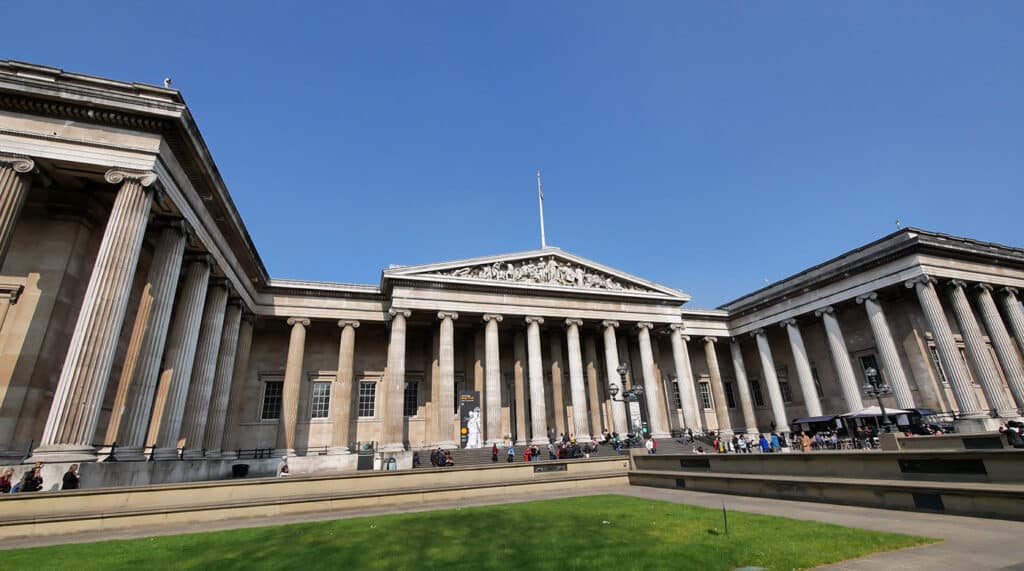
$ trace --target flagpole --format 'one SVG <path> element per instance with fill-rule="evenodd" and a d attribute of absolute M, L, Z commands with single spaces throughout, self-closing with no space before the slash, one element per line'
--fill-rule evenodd
<path fill-rule="evenodd" d="M 537 170 L 537 183 L 539 207 L 540 221 L 541 243 L 542 249 L 547 247 L 546 246 L 543 205 L 543 196 L 541 176 L 540 170 Z"/>

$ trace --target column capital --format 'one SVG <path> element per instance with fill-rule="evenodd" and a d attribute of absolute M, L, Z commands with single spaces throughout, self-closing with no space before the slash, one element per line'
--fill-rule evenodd
<path fill-rule="evenodd" d="M 877 301 L 878 297 L 877 292 L 868 292 L 870 293 L 861 294 L 855 298 L 856 303 L 861 304 L 868 300 Z"/>
<path fill-rule="evenodd" d="M 213 259 L 212 255 L 206 252 L 192 252 L 185 255 L 183 260 L 183 264 L 202 263 L 208 266 L 213 266 Z"/>
<path fill-rule="evenodd" d="M 397 308 L 391 307 L 393 308 L 389 308 L 388 313 L 392 318 L 400 314 L 405 318 L 411 317 L 411 311 L 407 309 L 403 309 Z"/>
<path fill-rule="evenodd" d="M 760 328 L 749 332 L 752 337 L 766 336 L 766 332 L 764 328 Z"/>
<path fill-rule="evenodd" d="M 157 173 L 150 171 L 140 171 L 125 169 L 109 169 L 104 175 L 105 181 L 112 184 L 119 184 L 127 180 L 137 180 L 142 187 L 148 187 L 154 183 L 157 179 Z"/>
<path fill-rule="evenodd" d="M 340 328 L 350 327 L 355 328 L 359 328 L 360 322 L 356 320 L 339 320 L 336 325 Z"/>
<path fill-rule="evenodd" d="M 1019 289 L 1015 287 L 1009 286 L 1003 287 L 998 291 L 1011 295 L 1016 296 L 1019 294 Z"/>
<path fill-rule="evenodd" d="M 498 314 L 484 314 L 482 319 L 485 323 L 493 320 L 498 323 L 501 323 L 503 320 L 503 316 Z"/>
<path fill-rule="evenodd" d="M 826 314 L 835 314 L 835 310 L 833 306 L 826 306 L 815 311 L 815 316 L 820 317 Z"/>
<path fill-rule="evenodd" d="M 574 318 L 567 318 L 564 323 L 568 326 L 577 325 L 575 326 L 580 327 L 584 324 L 582 319 Z"/>
<path fill-rule="evenodd" d="M 797 325 L 797 320 L 794 318 L 789 318 L 779 323 L 780 327 L 785 328 L 792 326 L 796 327 Z"/>
<path fill-rule="evenodd" d="M 650 330 L 654 327 L 653 323 L 647 322 L 639 322 L 634 326 L 638 329 L 645 329 Z"/>
<path fill-rule="evenodd" d="M 287 320 L 287 325 L 291 326 L 300 325 L 304 327 L 308 327 L 311 323 L 310 319 L 306 318 L 298 317 L 292 317 Z"/>
<path fill-rule="evenodd" d="M 449 312 L 441 311 L 437 313 L 437 318 L 441 320 L 447 319 L 456 320 L 459 318 L 459 314 L 456 312 Z"/>
<path fill-rule="evenodd" d="M 525 320 L 527 324 L 536 323 L 539 325 L 544 323 L 544 319 L 542 317 L 534 316 L 527 316 L 523 319 Z"/>
<path fill-rule="evenodd" d="M 718 338 L 710 336 L 704 336 L 702 340 L 707 344 L 715 344 L 718 342 Z"/>
<path fill-rule="evenodd" d="M 601 322 L 602 327 L 607 328 L 607 327 L 618 328 L 619 326 L 619 322 L 614 320 L 605 320 Z"/>
<path fill-rule="evenodd" d="M 965 289 L 967 288 L 967 284 L 964 280 L 954 279 L 947 282 L 947 287 L 952 288 L 956 288 Z"/>
<path fill-rule="evenodd" d="M 244 307 L 242 300 L 238 297 L 229 297 L 227 302 L 227 306 L 231 306 Z"/>
<path fill-rule="evenodd" d="M 920 284 L 924 285 L 929 284 L 934 284 L 936 280 L 930 276 L 926 275 L 922 275 L 906 280 L 904 283 L 905 287 L 909 288 L 913 288 Z"/>
<path fill-rule="evenodd" d="M 33 159 L 24 155 L 4 153 L 0 155 L 0 166 L 6 166 L 12 168 L 15 172 L 24 174 L 33 171 L 35 168 L 35 163 Z"/>
<path fill-rule="evenodd" d="M 973 287 L 977 290 L 985 290 L 991 293 L 995 288 L 991 284 L 985 283 L 978 283 Z"/>
<path fill-rule="evenodd" d="M 671 332 L 676 333 L 676 332 L 681 333 L 686 330 L 686 325 L 683 323 L 676 323 L 668 325 Z"/>
<path fill-rule="evenodd" d="M 246 322 L 252 324 L 256 322 L 257 316 L 254 314 L 243 310 L 243 313 L 241 318 L 243 322 Z"/>

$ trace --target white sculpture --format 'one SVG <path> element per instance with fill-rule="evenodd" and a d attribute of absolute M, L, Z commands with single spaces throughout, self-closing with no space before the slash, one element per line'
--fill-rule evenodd
<path fill-rule="evenodd" d="M 567 262 L 562 262 L 552 257 L 501 263 L 499 262 L 478 266 L 465 267 L 439 272 L 439 275 L 487 280 L 537 284 L 622 291 L 650 291 L 644 288 L 620 281 L 610 276 Z"/>
<path fill-rule="evenodd" d="M 469 412 L 467 423 L 467 428 L 468 436 L 466 448 L 481 448 L 483 444 L 480 418 L 481 414 L 480 408 L 476 407 Z"/>

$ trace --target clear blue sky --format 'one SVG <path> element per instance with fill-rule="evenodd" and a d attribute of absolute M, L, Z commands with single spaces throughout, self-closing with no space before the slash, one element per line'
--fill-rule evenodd
<path fill-rule="evenodd" d="M 898 217 L 907 224 L 1021 247 L 1024 197 L 1024 3 L 1020 2 L 381 2 L 308 4 L 293 2 L 0 2 L 0 11 L 11 18 L 0 37 L 0 56 L 123 80 L 158 84 L 169 74 L 188 102 L 271 276 L 376 284 L 381 268 L 530 249 L 539 246 L 534 170 L 543 169 L 549 244 L 691 293 L 694 306 L 715 306 L 893 231 Z"/>

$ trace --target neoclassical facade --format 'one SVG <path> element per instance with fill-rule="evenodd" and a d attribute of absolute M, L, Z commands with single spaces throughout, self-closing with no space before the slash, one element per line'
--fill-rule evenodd
<path fill-rule="evenodd" d="M 176 90 L 98 78 L 30 64 L 0 60 L 0 451 L 13 458 L 90 461 L 116 443 L 117 460 L 227 458 L 244 449 L 275 449 L 280 455 L 349 454 L 356 442 L 374 443 L 382 452 L 455 445 L 459 443 L 458 394 L 478 392 L 484 442 L 543 442 L 565 432 L 583 441 L 605 429 L 627 432 L 630 420 L 620 392 L 642 383 L 645 414 L 655 437 L 683 428 L 731 432 L 788 431 L 792 419 L 847 413 L 873 403 L 862 396 L 865 368 L 876 368 L 893 390 L 888 406 L 932 409 L 955 418 L 961 430 L 987 430 L 1024 409 L 1024 318 L 1017 289 L 1024 285 L 1024 253 L 1021 249 L 907 228 L 714 309 L 693 309 L 686 294 L 555 248 L 385 270 L 376 286 L 269 278 L 184 100 Z"/>

